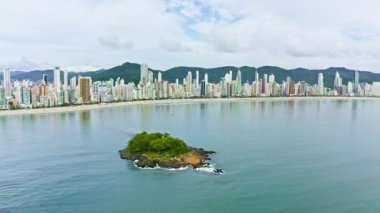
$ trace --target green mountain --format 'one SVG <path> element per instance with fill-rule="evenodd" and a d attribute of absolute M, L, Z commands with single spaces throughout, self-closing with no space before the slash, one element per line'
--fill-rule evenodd
<path fill-rule="evenodd" d="M 323 73 L 326 86 L 331 88 L 337 71 L 339 72 L 345 85 L 349 81 L 353 81 L 354 77 L 354 70 L 336 67 L 337 68 L 332 67 L 327 69 L 313 70 L 301 68 L 293 69 L 285 69 L 273 66 L 264 66 L 256 69 L 261 78 L 265 74 L 269 75 L 274 73 L 276 82 L 281 82 L 289 76 L 293 81 L 304 81 L 310 84 L 314 84 L 317 83 L 318 73 Z M 110 69 L 103 69 L 98 71 L 88 72 L 69 72 L 69 78 L 76 76 L 87 76 L 92 77 L 93 81 L 102 81 L 112 79 L 119 77 L 125 80 L 125 82 L 133 82 L 138 83 L 140 79 L 140 64 L 127 62 L 119 66 L 114 67 Z M 189 67 L 179 66 L 181 67 L 175 67 L 165 71 L 161 71 L 164 79 L 174 83 L 177 77 L 181 83 L 186 76 L 188 71 L 193 72 L 193 78 L 195 78 L 195 71 L 199 71 L 200 80 L 204 79 L 204 75 L 207 71 L 209 78 L 209 82 L 219 82 L 224 75 L 231 70 L 233 73 L 233 78 L 236 78 L 238 67 L 228 66 L 213 68 Z M 41 80 L 44 73 L 48 76 L 48 81 L 53 81 L 53 70 L 36 70 L 38 71 L 22 72 L 12 72 L 12 79 L 17 80 L 21 80 L 28 79 L 34 81 Z M 380 81 L 380 73 L 376 73 L 361 71 L 360 74 L 360 82 L 366 82 L 371 83 L 375 81 Z M 240 68 L 242 75 L 243 82 L 249 81 L 250 82 L 254 79 L 256 68 L 247 66 L 244 66 Z M 149 69 L 154 73 L 155 79 L 159 70 Z M 63 79 L 63 73 L 61 73 L 61 79 Z M 3 76 L 0 74 L 1 80 Z"/>

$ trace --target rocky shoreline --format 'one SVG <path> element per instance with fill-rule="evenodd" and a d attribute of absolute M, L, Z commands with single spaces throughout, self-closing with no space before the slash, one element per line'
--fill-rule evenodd
<path fill-rule="evenodd" d="M 204 166 L 209 166 L 208 160 L 211 160 L 210 155 L 215 154 L 215 151 L 209 151 L 199 148 L 190 147 L 190 152 L 179 157 L 173 158 L 152 158 L 148 157 L 142 153 L 133 153 L 123 150 L 119 150 L 120 157 L 123 159 L 134 161 L 136 166 L 140 168 L 154 168 L 158 166 L 162 168 L 173 168 L 177 169 L 183 167 L 190 166 L 194 169 Z M 220 169 L 214 169 L 214 173 L 220 174 L 224 172 Z"/>

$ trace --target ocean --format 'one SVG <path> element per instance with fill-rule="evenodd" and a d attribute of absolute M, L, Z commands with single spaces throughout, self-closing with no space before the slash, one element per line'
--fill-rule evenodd
<path fill-rule="evenodd" d="M 380 101 L 372 100 L 260 100 L 239 101 L 210 103 L 165 104 L 140 105 L 87 111 L 32 115 L 5 116 L 0 118 L 0 212 L 283 212 L 380 212 L 380 141 L 379 137 Z M 192 169 L 174 170 L 136 168 L 132 162 L 120 159 L 118 150 L 123 149 L 132 136 L 140 131 L 156 132 L 167 132 L 193 146 L 216 151 L 211 157 L 214 167 L 226 171 L 221 175 L 216 175 L 205 170 L 196 171 Z"/>

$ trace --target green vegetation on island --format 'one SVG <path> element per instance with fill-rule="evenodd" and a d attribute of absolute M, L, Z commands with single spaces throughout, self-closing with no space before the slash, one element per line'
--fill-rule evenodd
<path fill-rule="evenodd" d="M 123 150 L 119 150 L 120 158 L 133 161 L 135 165 L 140 168 L 153 168 L 157 167 L 168 168 L 177 168 L 190 166 L 195 169 L 204 166 L 209 166 L 208 160 L 211 160 L 208 155 L 214 154 L 214 151 L 207 151 L 201 148 L 190 147 L 182 140 L 178 138 L 172 137 L 167 133 L 148 133 L 144 131 L 133 136 L 133 138 L 129 141 L 127 146 Z M 214 169 L 213 172 L 217 174 L 223 173 L 222 169 Z"/>
<path fill-rule="evenodd" d="M 144 132 L 135 135 L 129 142 L 125 150 L 126 151 L 132 153 L 138 153 L 143 154 L 151 158 L 156 158 L 167 157 L 165 158 L 177 157 L 189 153 L 191 150 L 184 141 L 178 138 L 171 137 L 168 133 L 148 133 L 144 131 Z"/>

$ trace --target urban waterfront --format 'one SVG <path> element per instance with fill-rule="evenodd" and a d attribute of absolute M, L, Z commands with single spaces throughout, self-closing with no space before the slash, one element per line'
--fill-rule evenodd
<path fill-rule="evenodd" d="M 87 212 L 116 212 L 120 211 L 137 212 L 150 212 L 154 210 L 160 212 L 228 212 L 235 211 L 276 212 L 280 211 L 303 212 L 376 212 L 380 207 L 380 182 L 380 146 L 377 136 L 377 124 L 380 117 L 380 101 L 376 100 L 314 100 L 239 101 L 231 102 L 141 105 L 78 112 L 0 117 L 0 177 L 0 212 Z M 178 171 L 156 170 L 143 170 L 135 168 L 132 163 L 120 159 L 118 152 L 134 134 L 143 130 L 167 132 L 183 139 L 190 145 L 218 151 L 212 158 L 217 167 L 227 172 L 221 176 L 189 169 Z"/>
<path fill-rule="evenodd" d="M 87 104 L 99 104 L 130 101 L 165 99 L 217 98 L 262 97 L 306 97 L 310 96 L 349 97 L 380 97 L 380 82 L 360 82 L 359 71 L 353 71 L 354 75 L 353 82 L 349 81 L 343 85 L 343 79 L 338 71 L 335 72 L 335 77 L 333 81 L 333 88 L 326 87 L 324 73 L 318 73 L 317 84 L 312 85 L 303 80 L 297 82 L 288 77 L 280 83 L 276 82 L 276 77 L 273 73 L 260 75 L 255 67 L 254 80 L 243 82 L 242 73 L 238 67 L 235 74 L 231 69 L 216 82 L 209 81 L 208 73 L 205 72 L 202 81 L 199 71 L 188 71 L 186 76 L 180 81 L 177 77 L 174 83 L 164 79 L 161 71 L 156 74 L 143 63 L 139 68 L 139 82 L 126 82 L 120 77 L 110 79 L 106 81 L 97 81 L 93 82 L 91 77 L 87 76 L 75 75 L 69 80 L 69 74 L 68 70 L 61 71 L 60 67 L 56 67 L 53 72 L 53 82 L 49 82 L 47 74 L 42 74 L 41 79 L 37 81 L 25 79 L 21 81 L 12 79 L 10 69 L 6 68 L 3 73 L 3 80 L 0 85 L 0 110 L 7 110 L 41 108 L 64 106 L 71 106 Z M 63 73 L 63 81 L 60 79 Z"/>

